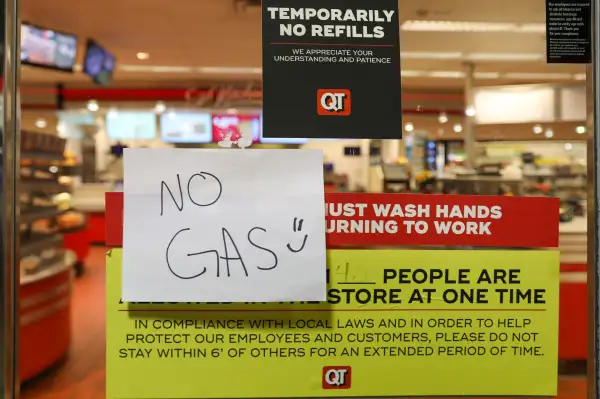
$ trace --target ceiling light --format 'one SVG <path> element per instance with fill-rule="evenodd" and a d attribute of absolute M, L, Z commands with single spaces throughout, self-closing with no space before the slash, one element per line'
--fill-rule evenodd
<path fill-rule="evenodd" d="M 166 106 L 163 102 L 159 101 L 160 102 L 157 102 L 154 109 L 156 114 L 161 114 L 166 111 L 167 107 Z"/>
<path fill-rule="evenodd" d="M 466 55 L 465 59 L 471 61 L 544 61 L 544 54 L 532 53 L 515 54 L 507 53 L 472 53 Z"/>
<path fill-rule="evenodd" d="M 92 112 L 95 112 L 99 110 L 99 105 L 97 101 L 95 100 L 89 100 L 87 104 L 87 109 Z"/>
<path fill-rule="evenodd" d="M 237 114 L 237 109 L 233 108 L 227 109 L 227 114 L 233 115 Z"/>
<path fill-rule="evenodd" d="M 463 59 L 463 53 L 459 52 L 411 52 L 405 51 L 407 52 L 401 52 L 401 57 L 407 59 L 415 59 L 428 60 L 433 59 L 442 60 Z"/>
<path fill-rule="evenodd" d="M 477 61 L 544 61 L 544 54 L 536 53 L 472 53 L 466 54 L 459 52 L 419 52 L 405 51 L 400 53 L 403 59 L 430 60 L 454 60 Z"/>
<path fill-rule="evenodd" d="M 475 79 L 498 79 L 500 76 L 501 75 L 497 72 L 475 72 L 474 75 Z"/>
<path fill-rule="evenodd" d="M 463 129 L 462 125 L 460 124 L 455 124 L 453 127 L 454 132 L 459 133 L 461 133 Z"/>
<path fill-rule="evenodd" d="M 564 146 L 565 150 L 569 151 L 573 149 L 573 147 L 571 143 L 566 143 Z"/>
<path fill-rule="evenodd" d="M 465 115 L 469 117 L 472 117 L 476 115 L 476 111 L 474 107 L 472 106 L 468 106 L 465 111 Z"/>
<path fill-rule="evenodd" d="M 404 129 L 408 132 L 412 132 L 414 130 L 414 126 L 413 123 L 409 123 L 411 122 L 407 123 L 406 122 Z"/>
<path fill-rule="evenodd" d="M 138 52 L 136 56 L 137 56 L 137 59 L 142 60 L 148 60 L 150 57 L 149 53 L 143 52 Z"/>
<path fill-rule="evenodd" d="M 262 68 L 252 67 L 201 67 L 196 70 L 201 73 L 214 74 L 262 74 Z"/>
<path fill-rule="evenodd" d="M 479 22 L 440 21 L 407 20 L 402 25 L 400 30 L 407 31 L 436 32 L 478 32 L 483 33 L 487 32 L 518 33 L 545 33 L 545 23 L 529 23 L 525 24 L 511 23 Z"/>
<path fill-rule="evenodd" d="M 420 77 L 424 75 L 424 71 L 408 70 L 402 70 L 401 73 L 401 77 Z"/>
<path fill-rule="evenodd" d="M 462 78 L 465 76 L 464 72 L 458 71 L 432 71 L 427 73 L 428 78 L 429 77 L 436 78 Z"/>
<path fill-rule="evenodd" d="M 553 130 L 549 129 L 547 129 L 545 133 L 545 137 L 548 138 L 552 138 L 554 135 Z"/>
<path fill-rule="evenodd" d="M 576 133 L 579 134 L 585 134 L 587 130 L 585 126 L 577 126 L 576 129 Z"/>
<path fill-rule="evenodd" d="M 502 77 L 509 79 L 538 79 L 543 80 L 547 79 L 556 80 L 568 80 L 573 79 L 573 75 L 566 73 L 507 73 Z"/>
<path fill-rule="evenodd" d="M 441 112 L 438 118 L 439 123 L 443 124 L 448 122 L 448 117 L 446 113 L 445 112 Z"/>
<path fill-rule="evenodd" d="M 117 69 L 121 71 L 128 72 L 141 72 L 164 73 L 194 73 L 194 67 L 180 66 L 162 66 L 140 65 L 117 65 Z"/>
<path fill-rule="evenodd" d="M 541 125 L 535 125 L 533 128 L 534 135 L 535 134 L 541 134 L 543 131 L 543 129 Z"/>
<path fill-rule="evenodd" d="M 47 122 L 46 120 L 42 118 L 38 118 L 35 122 L 35 126 L 38 128 L 42 129 L 46 127 L 47 127 Z"/>

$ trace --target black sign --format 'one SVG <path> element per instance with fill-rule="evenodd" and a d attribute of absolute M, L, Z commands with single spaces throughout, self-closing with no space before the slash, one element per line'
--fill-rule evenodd
<path fill-rule="evenodd" d="M 272 138 L 402 138 L 398 0 L 263 0 L 263 136 Z"/>
<path fill-rule="evenodd" d="M 591 0 L 546 0 L 546 31 L 547 63 L 591 63 Z"/>

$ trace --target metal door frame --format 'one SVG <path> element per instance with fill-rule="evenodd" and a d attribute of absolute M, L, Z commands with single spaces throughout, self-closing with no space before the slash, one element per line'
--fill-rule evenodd
<path fill-rule="evenodd" d="M 2 66 L 3 85 L 2 98 L 3 119 L 0 125 L 1 135 L 2 167 L 0 173 L 2 184 L 0 199 L 2 207 L 0 230 L 2 241 L 1 256 L 4 268 L 0 274 L 0 287 L 2 298 L 0 333 L 0 353 L 2 358 L 1 375 L 1 392 L 3 398 L 13 399 L 19 397 L 20 384 L 19 373 L 19 310 L 18 295 L 20 283 L 19 262 L 19 228 L 18 224 L 19 204 L 18 188 L 20 145 L 20 111 L 19 88 L 20 44 L 19 0 L 2 0 L 3 22 L 4 22 L 2 50 L 3 61 Z"/>
<path fill-rule="evenodd" d="M 0 293 L 2 300 L 0 334 L 0 354 L 2 358 L 0 391 L 5 399 L 15 399 L 19 397 L 18 351 L 19 343 L 19 305 L 18 301 L 19 283 L 18 261 L 19 255 L 18 216 L 19 212 L 18 189 L 20 142 L 20 109 L 19 86 L 20 42 L 19 0 L 1 0 L 4 20 L 3 63 L 3 90 L 2 94 L 3 106 L 1 131 L 2 149 L 2 188 L 0 199 L 2 206 L 2 217 L 0 225 L 2 241 L 1 253 L 4 270 L 0 274 Z M 600 369 L 597 353 L 600 343 L 599 306 L 597 289 L 600 285 L 599 262 L 599 245 L 600 189 L 597 178 L 600 172 L 599 143 L 597 130 L 600 116 L 600 101 L 596 101 L 600 93 L 600 0 L 590 0 L 592 8 L 592 63 L 587 69 L 588 149 L 588 303 L 588 398 L 594 399 L 600 396 Z"/>

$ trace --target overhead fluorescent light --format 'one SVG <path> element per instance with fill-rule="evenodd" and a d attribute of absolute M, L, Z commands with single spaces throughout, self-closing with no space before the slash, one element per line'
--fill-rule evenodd
<path fill-rule="evenodd" d="M 545 57 L 543 54 L 529 53 L 520 54 L 500 53 L 470 53 L 465 58 L 470 61 L 543 61 Z"/>
<path fill-rule="evenodd" d="M 579 80 L 580 76 L 564 73 L 510 73 L 502 74 L 498 72 L 475 72 L 474 77 L 479 80 L 483 80 L 498 79 L 502 78 L 506 79 L 525 80 Z M 465 73 L 461 71 L 431 71 L 409 70 L 402 70 L 401 75 L 406 78 L 415 77 L 440 78 L 445 79 L 461 79 L 465 77 Z"/>
<path fill-rule="evenodd" d="M 535 53 L 514 54 L 512 53 L 476 53 L 464 54 L 460 52 L 416 52 L 406 51 L 401 53 L 401 57 L 404 59 L 429 60 L 454 60 L 477 61 L 543 61 L 545 57 L 543 54 Z"/>
<path fill-rule="evenodd" d="M 407 59 L 419 59 L 426 60 L 430 59 L 445 60 L 455 59 L 459 60 L 463 58 L 463 53 L 459 52 L 412 52 L 406 51 L 401 53 L 401 57 Z"/>
<path fill-rule="evenodd" d="M 196 69 L 201 73 L 214 74 L 262 74 L 262 68 L 252 67 L 200 67 Z"/>
<path fill-rule="evenodd" d="M 126 72 L 140 72 L 163 73 L 189 73 L 193 72 L 193 68 L 184 66 L 170 66 L 132 65 L 117 65 L 118 70 Z"/>
<path fill-rule="evenodd" d="M 483 80 L 490 79 L 497 79 L 500 77 L 500 73 L 496 72 L 475 72 L 474 75 L 475 79 L 479 79 Z"/>
<path fill-rule="evenodd" d="M 421 77 L 425 74 L 424 73 L 423 71 L 410 70 L 402 70 L 401 72 L 401 76 L 404 77 Z"/>
<path fill-rule="evenodd" d="M 476 22 L 442 21 L 407 20 L 402 25 L 400 30 L 407 31 L 434 32 L 468 32 L 491 33 L 545 33 L 545 24 L 541 23 L 528 23 L 524 24 L 512 23 Z"/>
<path fill-rule="evenodd" d="M 427 72 L 426 76 L 434 78 L 463 78 L 465 75 L 465 73 L 460 71 L 429 71 L 431 72 Z"/>
<path fill-rule="evenodd" d="M 568 80 L 573 79 L 573 75 L 566 73 L 507 73 L 502 76 L 508 79 L 539 79 L 543 80 L 547 79 L 556 80 Z"/>
<path fill-rule="evenodd" d="M 118 70 L 125 72 L 140 72 L 163 73 L 195 73 L 218 74 L 258 74 L 262 73 L 262 68 L 250 67 L 252 68 L 242 67 L 202 67 L 180 66 L 134 65 L 118 65 Z"/>

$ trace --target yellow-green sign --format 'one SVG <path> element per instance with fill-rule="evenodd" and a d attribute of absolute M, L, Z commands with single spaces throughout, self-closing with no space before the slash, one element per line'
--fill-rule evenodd
<path fill-rule="evenodd" d="M 247 398 L 428 396 L 555 396 L 557 392 L 558 304 L 559 260 L 557 251 L 330 251 L 328 255 L 328 303 L 234 304 L 125 304 L 120 301 L 122 251 L 114 249 L 107 256 L 107 398 Z"/>

